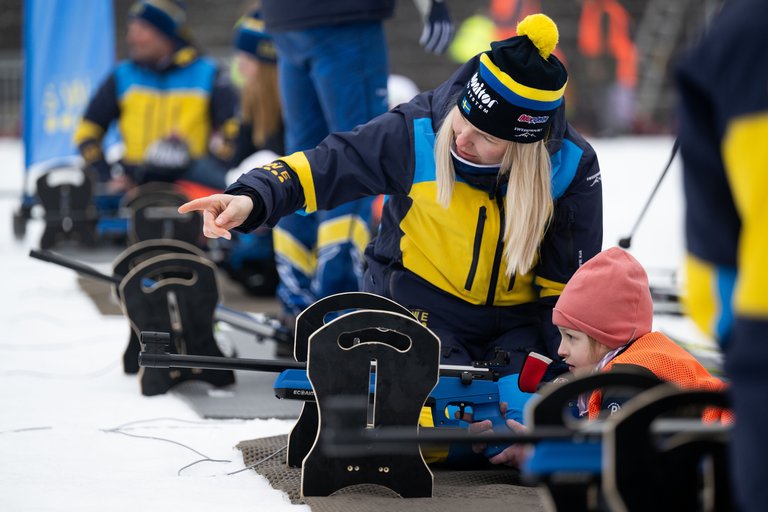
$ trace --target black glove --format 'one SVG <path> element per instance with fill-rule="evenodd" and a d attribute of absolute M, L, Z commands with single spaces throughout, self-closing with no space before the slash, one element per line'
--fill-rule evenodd
<path fill-rule="evenodd" d="M 188 146 L 185 142 L 177 137 L 171 136 L 154 142 L 146 149 L 143 162 L 136 172 L 136 176 L 139 183 L 145 183 L 150 181 L 173 182 L 180 178 L 189 168 L 192 162 Z"/>
<path fill-rule="evenodd" d="M 168 169 L 170 173 L 179 170 L 186 170 L 190 164 L 191 158 L 188 146 L 184 141 L 176 137 L 170 137 L 158 140 L 149 145 L 144 156 L 144 164 L 150 166 L 160 169 Z"/>
<path fill-rule="evenodd" d="M 455 30 L 454 25 L 447 6 L 443 0 L 430 0 L 429 10 L 424 18 L 424 26 L 419 42 L 429 53 L 441 54 L 445 52 L 453 38 Z"/>

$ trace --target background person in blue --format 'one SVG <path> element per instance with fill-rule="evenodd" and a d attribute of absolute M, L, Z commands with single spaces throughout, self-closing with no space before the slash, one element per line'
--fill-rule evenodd
<path fill-rule="evenodd" d="M 108 192 L 121 192 L 134 184 L 153 180 L 174 181 L 179 178 L 203 185 L 214 190 L 223 190 L 226 186 L 225 175 L 233 150 L 238 127 L 236 116 L 237 96 L 225 73 L 221 73 L 212 59 L 201 57 L 198 49 L 193 46 L 186 24 L 186 11 L 183 2 L 176 0 L 139 0 L 131 6 L 126 39 L 130 58 L 120 63 L 101 85 L 90 101 L 73 138 L 86 164 L 95 170 L 101 182 L 107 183 Z M 111 167 L 105 160 L 101 145 L 105 133 L 112 122 L 116 122 L 125 148 L 120 167 L 124 172 L 113 176 Z M 148 161 L 168 164 L 153 169 L 146 165 Z M 219 145 L 211 144 L 216 133 L 222 136 Z"/>
<path fill-rule="evenodd" d="M 731 441 L 734 485 L 738 501 L 738 510 L 761 511 L 768 509 L 768 409 L 765 405 L 768 394 L 768 266 L 768 90 L 768 4 L 763 0 L 727 0 L 704 38 L 680 63 L 677 76 L 680 99 L 680 148 L 683 159 L 687 256 L 686 264 L 688 311 L 699 326 L 721 342 L 724 350 L 726 376 L 731 382 L 731 396 L 735 418 Z"/>
<path fill-rule="evenodd" d="M 557 358 L 560 335 L 551 320 L 553 304 L 576 269 L 600 250 L 602 242 L 602 198 L 599 166 L 593 149 L 565 122 L 563 96 L 568 76 L 564 67 L 551 53 L 559 37 L 553 20 L 538 13 L 523 20 L 518 27 L 518 36 L 492 44 L 491 50 L 468 61 L 444 84 L 350 132 L 332 134 L 313 150 L 295 153 L 242 176 L 227 192 L 186 203 L 179 211 L 203 210 L 205 236 L 230 238 L 229 229 L 250 230 L 264 223 L 272 225 L 289 212 L 333 207 L 364 196 L 387 194 L 379 233 L 366 250 L 365 290 L 389 297 L 408 308 L 441 339 L 443 363 L 460 364 L 489 359 L 497 346 L 511 352 L 512 362 L 506 373 L 517 373 L 529 349 Z"/>
<path fill-rule="evenodd" d="M 316 147 L 330 132 L 348 131 L 388 110 L 387 97 L 388 62 L 383 21 L 392 15 L 396 0 L 291 0 L 263 0 L 261 8 L 267 31 L 273 36 L 278 52 L 278 71 L 285 130 L 285 151 L 291 153 Z M 359 290 L 362 276 L 362 253 L 370 238 L 373 197 L 364 197 L 308 216 L 288 215 L 279 222 L 273 231 L 276 260 L 280 279 L 277 294 L 283 308 L 286 326 L 292 330 L 295 316 L 318 299 L 334 293 Z M 426 26 L 437 29 L 425 32 L 425 42 L 432 51 L 444 51 L 450 41 L 452 30 L 443 0 L 427 0 Z"/>

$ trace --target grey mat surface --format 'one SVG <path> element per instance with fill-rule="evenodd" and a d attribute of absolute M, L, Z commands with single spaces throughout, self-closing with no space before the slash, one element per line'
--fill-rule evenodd
<path fill-rule="evenodd" d="M 385 511 L 410 512 L 465 512 L 477 510 L 490 511 L 510 510 L 532 512 L 545 510 L 536 488 L 518 485 L 518 472 L 510 468 L 501 469 L 456 471 L 431 468 L 434 475 L 433 497 L 403 499 L 390 490 L 376 485 L 359 485 L 343 489 L 328 497 L 314 497 L 300 498 L 301 469 L 286 466 L 284 448 L 287 441 L 286 435 L 239 442 L 237 448 L 243 453 L 244 465 L 249 466 L 259 463 L 253 469 L 268 480 L 271 486 L 286 493 L 293 504 L 308 504 L 314 512 L 362 512 Z"/>
<path fill-rule="evenodd" d="M 290 400 L 280 400 L 274 396 L 273 385 L 278 373 L 242 371 L 238 369 L 235 373 L 236 384 L 222 388 L 215 388 L 207 383 L 199 381 L 189 381 L 183 382 L 173 388 L 172 392 L 187 402 L 202 418 L 219 419 L 236 418 L 240 419 L 271 418 L 291 419 L 298 418 L 302 405 L 302 401 Z M 239 357 L 244 358 L 275 360 L 275 342 L 257 342 L 252 335 L 233 330 L 217 333 L 217 339 L 234 347 Z"/>
<path fill-rule="evenodd" d="M 234 418 L 243 419 L 266 418 L 295 419 L 299 416 L 302 402 L 298 401 L 277 399 L 273 392 L 273 385 L 276 374 L 236 371 L 236 384 L 223 388 L 216 388 L 205 382 L 199 381 L 185 381 L 173 387 L 172 392 L 188 403 L 195 412 L 203 418 L 216 419 L 229 419 Z"/>

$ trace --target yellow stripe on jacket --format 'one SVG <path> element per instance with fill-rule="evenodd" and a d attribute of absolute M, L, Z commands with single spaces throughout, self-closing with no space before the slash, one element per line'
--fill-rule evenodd
<path fill-rule="evenodd" d="M 310 165 L 304 153 L 302 152 L 296 152 L 280 159 L 291 169 L 297 174 L 303 190 L 305 198 L 305 203 L 304 207 L 306 213 L 311 213 L 317 210 L 317 201 L 314 182 Z"/>
<path fill-rule="evenodd" d="M 292 266 L 297 268 L 305 275 L 309 276 L 313 275 L 317 265 L 317 258 L 313 250 L 307 248 L 298 241 L 291 233 L 276 226 L 273 230 L 273 243 L 275 253 L 288 260 Z"/>
<path fill-rule="evenodd" d="M 367 225 L 358 215 L 346 215 L 340 217 L 334 218 L 320 224 L 318 228 L 317 242 L 318 250 L 332 246 L 349 242 L 353 244 L 362 255 L 366 246 L 370 240 L 370 233 Z"/>
<path fill-rule="evenodd" d="M 734 299 L 735 311 L 740 316 L 762 318 L 768 317 L 768 144 L 764 144 L 768 137 L 768 111 L 739 118 L 730 123 L 723 140 L 722 153 L 728 179 L 742 224 L 738 253 L 738 279 Z"/>

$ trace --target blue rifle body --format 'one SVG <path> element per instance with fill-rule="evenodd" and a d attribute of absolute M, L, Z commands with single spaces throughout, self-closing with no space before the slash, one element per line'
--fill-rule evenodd
<path fill-rule="evenodd" d="M 440 428 L 466 428 L 469 423 L 454 417 L 454 412 L 472 412 L 473 421 L 490 420 L 495 432 L 507 432 L 506 419 L 500 412 L 499 382 L 493 379 L 491 373 L 469 367 L 464 370 L 456 370 L 457 375 L 440 375 L 437 385 L 433 389 L 425 405 L 431 407 L 434 426 Z M 304 369 L 288 369 L 279 374 L 273 387 L 277 398 L 314 401 L 314 392 Z M 489 444 L 484 453 L 486 457 L 494 457 L 508 445 L 502 444 Z M 516 387 L 517 375 L 511 375 L 501 379 L 514 379 Z M 516 409 L 514 416 L 518 418 L 522 411 Z M 373 379 L 371 385 L 371 394 L 375 393 Z M 455 371 L 448 369 L 448 374 Z"/>
<path fill-rule="evenodd" d="M 524 404 L 533 395 L 519 390 L 517 373 L 498 378 L 498 373 L 485 366 L 476 367 L 442 365 L 438 383 L 432 390 L 425 405 L 431 407 L 435 428 L 465 428 L 468 423 L 454 417 L 454 411 L 464 412 L 471 410 L 474 421 L 490 420 L 496 433 L 509 432 L 500 410 L 500 399 L 508 403 L 507 417 L 521 421 Z M 139 354 L 139 362 L 141 366 L 160 368 L 170 367 L 280 372 L 273 386 L 277 398 L 310 401 L 315 401 L 314 391 L 306 373 L 306 363 L 290 361 L 267 361 L 263 360 L 170 354 L 165 351 L 170 335 L 166 333 L 142 333 L 142 341 L 147 349 Z M 491 458 L 502 451 L 507 445 L 489 445 L 484 454 Z M 375 375 L 371 374 L 369 394 L 375 397 Z"/>

